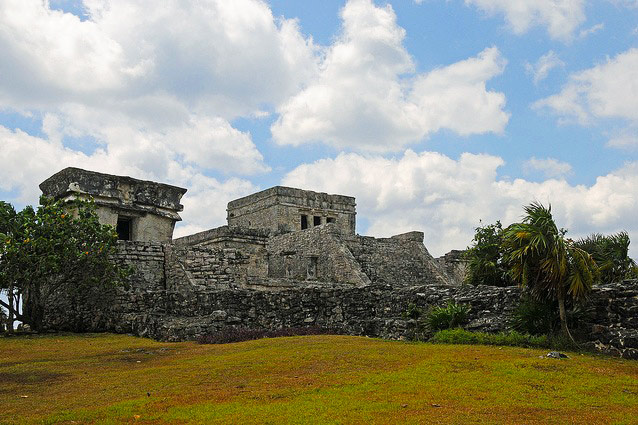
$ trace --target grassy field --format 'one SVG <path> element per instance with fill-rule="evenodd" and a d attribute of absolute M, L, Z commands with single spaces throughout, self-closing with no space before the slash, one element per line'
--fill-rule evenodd
<path fill-rule="evenodd" d="M 223 345 L 199 345 L 195 343 L 159 343 L 151 340 L 111 334 L 90 334 L 0 338 L 0 423 L 329 423 L 638 423 L 638 362 L 574 354 L 567 360 L 538 358 L 548 350 L 479 346 L 415 344 L 345 336 L 312 336 L 269 339 Z"/>

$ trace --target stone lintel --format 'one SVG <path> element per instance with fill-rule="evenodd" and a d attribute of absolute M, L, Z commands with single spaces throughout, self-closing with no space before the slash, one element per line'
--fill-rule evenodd
<path fill-rule="evenodd" d="M 95 172 L 72 167 L 68 167 L 50 177 L 40 184 L 40 188 L 45 196 L 57 199 L 91 196 L 95 199 L 96 203 L 111 207 L 156 214 L 179 220 L 178 212 L 183 210 L 183 206 L 180 201 L 187 189 L 170 185 L 127 177 Z"/>

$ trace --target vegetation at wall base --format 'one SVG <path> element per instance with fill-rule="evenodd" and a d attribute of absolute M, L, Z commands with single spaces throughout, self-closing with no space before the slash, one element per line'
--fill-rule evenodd
<path fill-rule="evenodd" d="M 462 304 L 458 304 L 452 300 L 450 300 L 445 307 L 433 307 L 427 314 L 427 325 L 431 331 L 437 331 L 457 327 L 465 323 L 467 319 L 467 315 L 470 310 L 470 306 Z"/>
<path fill-rule="evenodd" d="M 569 339 L 561 335 L 533 335 L 520 333 L 514 330 L 498 333 L 473 332 L 465 330 L 461 328 L 440 330 L 427 342 L 442 344 L 471 344 L 533 348 L 543 348 L 559 350 L 578 350 L 578 347 Z"/>

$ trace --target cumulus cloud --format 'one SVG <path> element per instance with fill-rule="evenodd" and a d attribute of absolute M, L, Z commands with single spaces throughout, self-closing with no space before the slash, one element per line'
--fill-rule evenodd
<path fill-rule="evenodd" d="M 208 111 L 227 118 L 257 110 L 262 103 L 281 100 L 295 91 L 316 69 L 313 41 L 302 36 L 295 20 L 275 19 L 267 5 L 259 0 L 184 2 L 175 0 L 163 2 L 161 7 L 152 7 L 144 0 L 85 0 L 84 5 L 89 19 L 82 21 L 72 14 L 50 9 L 47 3 L 39 0 L 8 0 L 0 5 L 0 47 L 4 59 L 0 64 L 0 99 L 28 107 L 72 101 L 103 104 L 104 100 L 118 104 L 147 96 L 176 101 L 198 111 Z"/>
<path fill-rule="evenodd" d="M 466 5 L 473 5 L 491 15 L 502 14 L 513 32 L 517 34 L 522 34 L 528 31 L 531 27 L 539 25 L 546 27 L 549 34 L 552 38 L 568 42 L 573 36 L 574 32 L 585 20 L 585 0 L 465 0 Z"/>
<path fill-rule="evenodd" d="M 0 51 L 4 52 L 0 66 L 0 108 L 27 113 L 34 111 L 54 112 L 64 117 L 63 122 L 80 123 L 86 133 L 95 133 L 105 126 L 126 125 L 135 130 L 144 129 L 160 134 L 175 134 L 176 129 L 187 127 L 199 128 L 200 124 L 193 124 L 193 116 L 212 120 L 214 128 L 229 127 L 228 120 L 240 115 L 260 115 L 264 104 L 277 103 L 298 90 L 304 81 L 316 72 L 316 50 L 311 39 L 301 35 L 296 21 L 273 17 L 267 4 L 259 0 L 189 2 L 175 1 L 162 2 L 162 7 L 151 7 L 143 0 L 85 0 L 83 4 L 88 19 L 80 20 L 77 16 L 50 8 L 47 2 L 36 0 L 9 0 L 0 4 Z M 212 131 L 223 139 L 228 139 L 228 134 Z M 202 153 L 199 145 L 190 156 Z M 192 139 L 187 138 L 181 141 L 187 145 Z M 244 148 L 234 150 L 243 154 Z M 89 114 L 92 120 L 83 120 Z"/>
<path fill-rule="evenodd" d="M 188 179 L 188 191 L 182 199 L 184 210 L 180 215 L 184 220 L 176 226 L 174 236 L 175 238 L 184 236 L 226 224 L 226 206 L 229 201 L 257 192 L 260 188 L 243 179 L 231 178 L 225 181 L 221 181 L 200 174 Z"/>
<path fill-rule="evenodd" d="M 539 58 L 537 62 L 533 65 L 528 63 L 526 65 L 526 69 L 528 73 L 532 74 L 534 83 L 536 84 L 547 77 L 550 71 L 554 68 L 559 67 L 563 67 L 565 64 L 558 56 L 554 51 L 550 51 Z"/>
<path fill-rule="evenodd" d="M 3 147 L 0 151 L 0 190 L 18 193 L 15 201 L 25 204 L 35 204 L 40 194 L 38 184 L 60 169 L 70 166 L 86 168 L 94 171 L 127 175 L 137 178 L 168 182 L 189 189 L 182 201 L 186 209 L 182 214 L 185 224 L 179 223 L 175 235 L 180 236 L 225 224 L 226 216 L 226 204 L 231 200 L 257 191 L 259 188 L 246 180 L 237 178 L 229 178 L 223 181 L 203 175 L 196 167 L 185 166 L 174 159 L 162 149 L 155 149 L 153 145 L 145 146 L 141 143 L 125 148 L 110 150 L 99 149 L 91 154 L 87 154 L 69 149 L 54 140 L 31 136 L 20 130 L 11 130 L 0 125 L 0 139 Z"/>
<path fill-rule="evenodd" d="M 416 153 L 409 150 L 399 157 L 389 159 L 378 156 L 367 156 L 353 153 L 340 155 L 333 159 L 324 159 L 297 167 L 284 177 L 282 184 L 356 196 L 359 216 L 370 222 L 367 233 L 378 236 L 387 236 L 409 230 L 421 230 L 425 232 L 425 244 L 434 255 L 441 255 L 451 249 L 465 248 L 470 242 L 479 220 L 488 223 L 499 219 L 506 224 L 519 220 L 523 212 L 521 207 L 535 200 L 552 205 L 557 222 L 570 230 L 570 236 L 577 237 L 592 232 L 612 232 L 620 230 L 629 223 L 635 223 L 635 211 L 638 206 L 638 163 L 631 163 L 620 169 L 601 177 L 591 186 L 571 185 L 564 180 L 551 179 L 538 183 L 522 179 L 510 180 L 498 178 L 497 169 L 505 163 L 501 157 L 482 154 L 463 154 L 456 160 L 435 152 Z M 638 236 L 638 223 L 627 229 L 633 237 Z"/>
<path fill-rule="evenodd" d="M 176 183 L 176 177 L 187 170 L 188 179 L 210 172 L 249 175 L 270 170 L 249 134 L 235 128 L 229 123 L 237 116 L 267 117 L 269 108 L 297 92 L 306 80 L 317 73 L 317 49 L 310 38 L 302 36 L 297 21 L 274 17 L 267 4 L 260 0 L 165 1 L 157 8 L 142 0 L 83 0 L 83 18 L 51 8 L 47 0 L 8 0 L 0 3 L 0 109 L 26 115 L 42 116 L 42 137 L 31 137 L 21 131 L 2 128 L 2 189 L 17 194 L 16 199 L 33 201 L 38 182 L 66 164 Z"/>
<path fill-rule="evenodd" d="M 556 178 L 563 177 L 572 173 L 572 166 L 568 163 L 560 161 L 554 158 L 539 159 L 532 157 L 523 164 L 523 168 L 527 173 L 535 171 L 540 172 L 547 178 Z"/>
<path fill-rule="evenodd" d="M 559 116 L 562 121 L 574 120 L 585 125 L 592 124 L 603 119 L 620 119 L 625 121 L 634 128 L 638 125 L 638 49 L 632 48 L 598 65 L 571 75 L 568 82 L 564 85 L 559 93 L 537 101 L 533 106 L 538 109 L 547 108 Z M 616 145 L 623 144 L 617 140 L 609 142 Z"/>
<path fill-rule="evenodd" d="M 340 36 L 327 50 L 318 74 L 304 89 L 282 104 L 278 109 L 280 116 L 271 128 L 274 140 L 279 144 L 296 145 L 311 142 L 321 141 L 337 147 L 374 151 L 395 151 L 406 145 L 420 140 L 439 129 L 449 129 L 463 135 L 492 132 L 501 133 L 510 118 L 505 109 L 505 95 L 485 88 L 487 81 L 503 72 L 506 62 L 496 47 L 485 49 L 475 57 L 425 73 L 416 73 L 412 58 L 403 45 L 405 30 L 397 25 L 396 16 L 391 6 L 377 7 L 369 0 L 350 0 L 341 11 L 342 29 Z"/>

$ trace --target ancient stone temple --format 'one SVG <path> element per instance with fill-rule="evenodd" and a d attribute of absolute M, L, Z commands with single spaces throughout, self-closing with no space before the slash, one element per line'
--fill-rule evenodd
<path fill-rule="evenodd" d="M 228 225 L 172 240 L 173 229 L 182 207 L 179 202 L 186 190 L 174 186 L 71 168 L 66 168 L 39 185 L 44 194 L 60 199 L 92 197 L 98 205 L 101 221 L 116 226 L 122 240 L 113 259 L 133 269 L 126 287 L 99 294 L 91 293 L 79 302 L 66 299 L 63 295 L 47 309 L 47 322 L 55 329 L 123 332 L 166 340 L 187 340 L 227 328 L 257 328 L 276 329 L 284 327 L 321 326 L 349 334 L 398 339 L 412 337 L 420 326 L 418 321 L 406 312 L 424 311 L 452 300 L 471 306 L 466 329 L 494 332 L 506 330 L 520 297 L 518 287 L 462 286 L 465 262 L 462 252 L 454 251 L 435 260 L 424 246 L 424 233 L 415 231 L 384 238 L 357 235 L 355 229 L 356 205 L 353 197 L 278 186 L 229 202 L 227 210 Z M 628 357 L 638 357 L 638 280 L 597 287 L 591 297 L 585 329 L 591 329 L 591 342 L 602 350 Z"/>
<path fill-rule="evenodd" d="M 62 170 L 41 183 L 39 187 L 45 196 L 57 199 L 87 199 L 91 198 L 95 201 L 100 222 L 114 226 L 121 240 L 166 242 L 172 239 L 175 223 L 182 220 L 178 213 L 184 209 L 179 202 L 186 190 L 175 186 L 136 179 L 129 177 L 106 174 L 70 167 Z"/>

